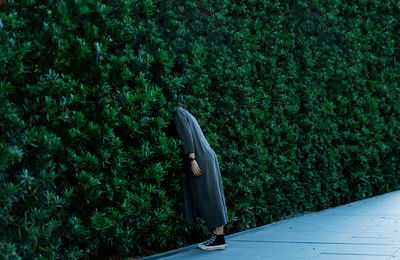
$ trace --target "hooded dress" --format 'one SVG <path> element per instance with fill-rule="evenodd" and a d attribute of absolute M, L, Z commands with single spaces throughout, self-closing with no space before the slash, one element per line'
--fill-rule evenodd
<path fill-rule="evenodd" d="M 183 108 L 179 106 L 175 119 L 175 124 L 179 137 L 183 141 L 184 165 L 187 178 L 183 184 L 184 198 L 184 214 L 189 224 L 194 224 L 197 216 L 203 218 L 210 226 L 215 227 L 221 226 L 226 224 L 228 220 L 226 205 L 221 176 L 218 161 L 216 154 L 207 141 L 195 117 Z M 189 153 L 194 153 L 196 162 L 197 162 L 201 171 L 201 176 L 195 176 L 191 169 L 191 163 L 188 156 Z"/>

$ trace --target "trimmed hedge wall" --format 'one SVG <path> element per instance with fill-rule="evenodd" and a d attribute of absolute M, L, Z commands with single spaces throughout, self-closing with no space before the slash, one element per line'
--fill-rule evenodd
<path fill-rule="evenodd" d="M 7 0 L 0 5 L 0 254 L 7 259 L 79 258 L 97 256 L 132 256 L 147 255 L 201 241 L 209 235 L 209 227 L 202 221 L 191 227 L 183 219 L 182 169 L 180 141 L 168 132 L 178 102 L 186 102 L 199 121 L 209 142 L 219 156 L 230 221 L 226 227 L 227 234 L 273 222 L 293 214 L 318 210 L 400 188 L 400 2 L 392 0 L 326 1 L 307 0 L 291 1 L 210 1 L 104 0 L 29 0 L 23 1 Z"/>

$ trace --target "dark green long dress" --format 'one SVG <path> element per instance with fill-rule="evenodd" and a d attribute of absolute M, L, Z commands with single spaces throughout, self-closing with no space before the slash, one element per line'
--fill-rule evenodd
<path fill-rule="evenodd" d="M 226 205 L 222 182 L 217 156 L 207 141 L 195 117 L 183 108 L 179 106 L 175 119 L 175 123 L 178 134 L 183 143 L 185 158 L 184 163 L 187 179 L 183 186 L 184 194 L 184 198 L 185 216 L 189 224 L 194 224 L 196 217 L 202 217 L 210 226 L 215 227 L 221 226 L 226 224 L 228 220 Z M 195 157 L 201 171 L 201 176 L 195 176 L 191 169 L 188 154 L 194 152 Z"/>

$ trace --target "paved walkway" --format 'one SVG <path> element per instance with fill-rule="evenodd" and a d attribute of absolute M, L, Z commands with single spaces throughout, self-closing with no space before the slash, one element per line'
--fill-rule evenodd
<path fill-rule="evenodd" d="M 315 213 L 311 213 L 294 218 L 281 221 L 268 225 L 226 236 L 227 246 L 226 250 L 212 251 L 205 251 L 198 249 L 193 245 L 145 258 L 146 259 L 218 259 L 246 259 L 277 259 L 281 260 L 302 259 L 313 259 L 380 260 L 400 260 L 400 191 L 386 194 Z"/>

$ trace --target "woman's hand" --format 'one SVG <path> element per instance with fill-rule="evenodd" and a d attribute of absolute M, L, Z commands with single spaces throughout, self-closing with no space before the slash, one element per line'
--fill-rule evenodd
<path fill-rule="evenodd" d="M 196 161 L 194 160 L 192 161 L 191 162 L 191 166 L 192 172 L 195 174 L 193 175 L 200 176 L 201 176 L 201 171 Z"/>

